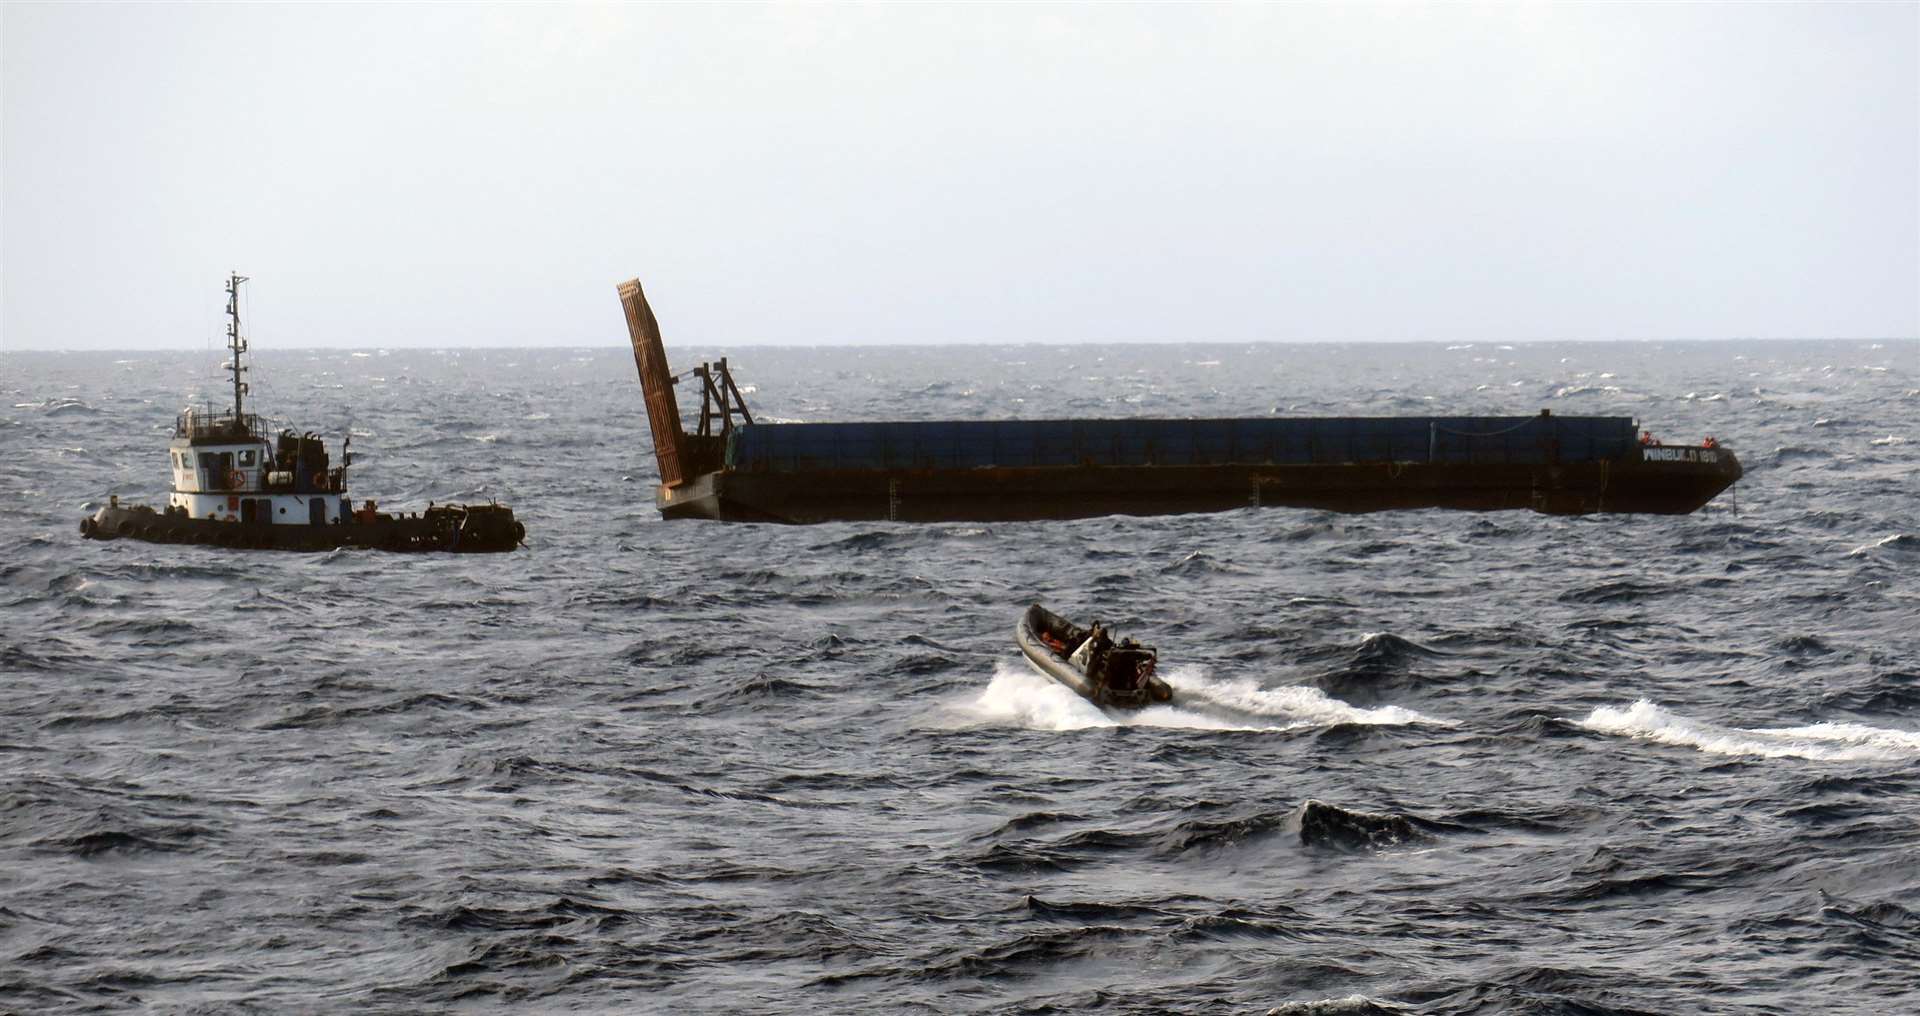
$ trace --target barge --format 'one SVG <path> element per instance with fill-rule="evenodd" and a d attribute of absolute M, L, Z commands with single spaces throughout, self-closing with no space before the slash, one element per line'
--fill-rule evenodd
<path fill-rule="evenodd" d="M 1653 442 L 1630 417 L 1557 416 L 1544 409 L 1532 416 L 1023 420 L 841 423 L 755 423 L 723 358 L 676 377 L 669 367 L 658 323 L 637 279 L 619 284 L 660 475 L 655 504 L 666 518 L 806 523 L 846 520 L 1001 521 L 1222 511 L 1250 507 L 1288 507 L 1352 512 L 1419 509 L 1528 510 L 1550 514 L 1627 513 L 1686 514 L 1701 508 L 1742 476 L 1737 455 L 1709 439 L 1696 446 Z M 701 409 L 691 434 L 682 420 L 674 387 L 685 380 L 699 384 Z"/>

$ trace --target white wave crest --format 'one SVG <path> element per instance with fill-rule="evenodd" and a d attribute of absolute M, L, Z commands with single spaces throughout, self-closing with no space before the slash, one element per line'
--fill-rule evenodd
<path fill-rule="evenodd" d="M 1675 714 L 1644 698 L 1624 708 L 1598 707 L 1579 725 L 1591 730 L 1696 749 L 1711 754 L 1773 758 L 1798 758 L 1817 761 L 1876 761 L 1920 759 L 1920 732 L 1885 729 L 1853 723 L 1824 722 L 1800 727 L 1747 729 L 1720 726 Z"/>
<path fill-rule="evenodd" d="M 960 706 L 960 711 L 978 722 L 1060 731 L 1097 727 L 1140 726 L 1233 731 L 1288 732 L 1325 728 L 1340 724 L 1401 725 L 1419 724 L 1450 725 L 1447 721 L 1396 706 L 1365 708 L 1345 703 L 1309 686 L 1264 688 L 1252 679 L 1215 680 L 1196 667 L 1177 668 L 1164 675 L 1174 690 L 1173 702 L 1132 711 L 1104 710 L 1065 687 L 1019 663 L 998 663 L 991 681 L 977 699 Z"/>
<path fill-rule="evenodd" d="M 1400 1005 L 1357 994 L 1342 997 L 1310 1001 L 1288 1002 L 1269 1009 L 1266 1016 L 1351 1016 L 1357 1014 L 1409 1011 Z"/>
<path fill-rule="evenodd" d="M 1896 550 L 1905 549 L 1911 546 L 1916 542 L 1914 538 L 1905 534 L 1894 534 L 1883 538 L 1870 545 L 1864 545 L 1854 548 L 1846 554 L 1850 558 L 1866 556 L 1881 548 Z"/>

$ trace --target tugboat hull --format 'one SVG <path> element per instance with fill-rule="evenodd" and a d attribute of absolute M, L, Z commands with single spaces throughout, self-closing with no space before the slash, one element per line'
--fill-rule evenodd
<path fill-rule="evenodd" d="M 90 539 L 108 540 L 126 538 L 161 544 L 193 544 L 230 548 L 313 552 L 352 547 L 401 552 L 450 552 L 477 553 L 510 551 L 518 547 L 526 531 L 508 508 L 492 505 L 434 507 L 414 516 L 379 515 L 367 521 L 357 519 L 326 525 L 255 524 L 215 520 L 155 511 L 150 506 L 106 506 L 80 523 L 80 532 Z"/>

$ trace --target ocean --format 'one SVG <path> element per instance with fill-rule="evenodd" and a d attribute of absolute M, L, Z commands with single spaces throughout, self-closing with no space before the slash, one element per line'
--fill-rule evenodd
<path fill-rule="evenodd" d="M 163 501 L 169 429 L 189 396 L 226 404 L 218 352 L 0 353 L 0 1010 L 11 1012 L 302 1013 L 1903 1013 L 1920 1003 L 1920 341 L 1434 344 L 1430 345 L 1009 345 L 887 348 L 669 347 L 677 369 L 726 353 L 758 419 L 843 420 L 1116 416 L 1630 414 L 1664 441 L 1719 440 L 1746 464 L 1738 486 L 1690 517 L 1417 512 L 1351 516 L 1296 510 L 987 525 L 838 524 L 798 527 L 661 521 L 651 505 L 655 471 L 633 359 L 626 348 L 263 351 L 253 359 L 251 407 L 353 447 L 352 495 L 394 510 L 498 498 L 528 526 L 527 547 L 508 555 L 294 554 L 82 540 L 77 523 L 107 499 Z M 1177 699 L 1130 715 L 1105 713 L 1029 670 L 1011 635 L 1029 602 L 1155 644 Z"/>

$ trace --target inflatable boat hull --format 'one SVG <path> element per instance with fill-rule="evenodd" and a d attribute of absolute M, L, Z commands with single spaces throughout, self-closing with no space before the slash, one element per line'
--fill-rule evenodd
<path fill-rule="evenodd" d="M 1064 654 L 1049 644 L 1044 636 L 1052 636 L 1056 641 L 1070 647 L 1087 637 L 1087 630 L 1037 604 L 1031 605 L 1016 626 L 1015 639 L 1026 658 L 1037 670 L 1097 705 L 1125 709 L 1135 709 L 1172 700 L 1172 689 L 1164 680 L 1153 676 L 1142 689 L 1121 691 L 1096 684 Z"/>

